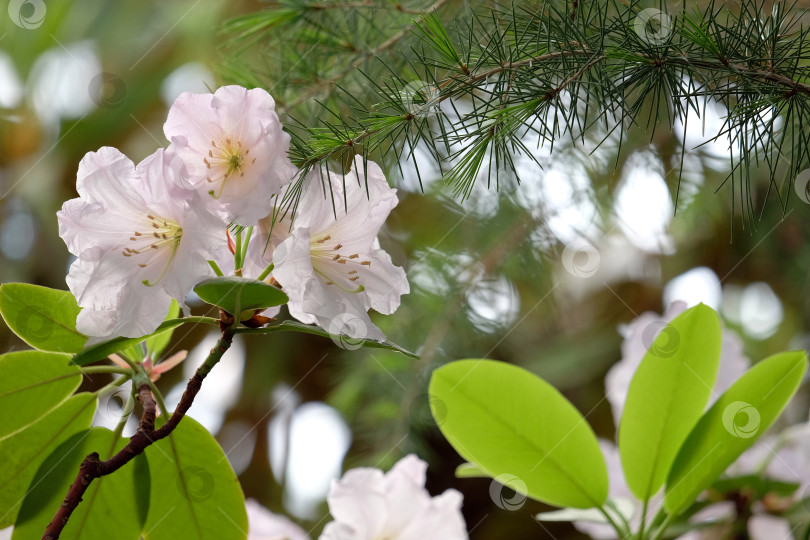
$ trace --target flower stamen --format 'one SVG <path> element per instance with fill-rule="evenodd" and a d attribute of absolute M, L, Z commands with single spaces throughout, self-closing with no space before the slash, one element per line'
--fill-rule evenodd
<path fill-rule="evenodd" d="M 183 234 L 183 230 L 176 222 L 156 217 L 150 214 L 146 216 L 152 228 L 157 229 L 150 234 L 146 234 L 136 230 L 133 236 L 128 237 L 131 242 L 136 242 L 135 247 L 124 246 L 121 254 L 125 257 L 131 257 L 143 254 L 147 252 L 154 253 L 152 249 L 158 251 L 148 260 L 136 263 L 139 268 L 146 268 L 160 259 L 165 260 L 161 273 L 155 281 L 143 280 L 142 283 L 147 286 L 153 286 L 159 282 L 166 273 L 175 255 Z M 161 252 L 165 248 L 170 251 L 168 258 L 161 257 Z"/>
<path fill-rule="evenodd" d="M 208 183 L 220 183 L 219 189 L 209 190 L 209 195 L 218 200 L 221 196 L 226 182 L 234 173 L 238 172 L 240 177 L 245 177 L 245 165 L 255 163 L 255 159 L 248 161 L 249 149 L 245 150 L 240 140 L 234 141 L 228 137 L 222 144 L 211 139 L 211 146 L 203 160 L 206 167 L 212 174 L 206 178 Z"/>

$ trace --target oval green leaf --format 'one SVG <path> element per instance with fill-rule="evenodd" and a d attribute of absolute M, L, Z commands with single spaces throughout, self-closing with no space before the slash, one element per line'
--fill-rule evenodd
<path fill-rule="evenodd" d="M 180 538 L 191 540 L 241 540 L 246 538 L 248 526 L 244 498 L 236 476 L 219 444 L 206 429 L 187 415 L 169 436 L 148 447 L 145 453 L 149 463 L 151 478 L 150 508 L 143 534 L 145 540 L 173 540 Z"/>
<path fill-rule="evenodd" d="M 250 310 L 261 309 L 281 305 L 288 302 L 288 296 L 279 289 L 262 281 L 234 276 L 225 276 L 208 279 L 196 285 L 193 289 L 201 299 L 210 304 L 217 306 L 234 315 Z"/>
<path fill-rule="evenodd" d="M 68 356 L 61 354 L 37 351 L 20 351 L 0 355 L 0 440 L 26 428 L 52 410 L 65 400 L 78 388 L 82 377 L 79 368 L 68 364 Z"/>
<path fill-rule="evenodd" d="M 774 355 L 760 362 L 743 375 L 700 419 L 679 450 L 668 477 L 664 506 L 669 514 L 678 515 L 688 508 L 701 492 L 709 486 L 747 449 L 759 438 L 777 418 L 798 388 L 807 369 L 807 358 L 803 351 L 795 351 Z"/>
<path fill-rule="evenodd" d="M 372 340 L 368 340 L 352 338 L 346 336 L 331 334 L 319 327 L 313 325 L 309 325 L 295 321 L 288 320 L 278 324 L 257 328 L 239 328 L 236 333 L 249 334 L 269 334 L 279 332 L 299 332 L 329 338 L 334 342 L 343 348 L 350 349 L 355 349 L 360 347 L 386 349 L 397 352 L 411 358 L 420 358 L 417 354 L 410 351 L 388 340 L 380 342 Z"/>
<path fill-rule="evenodd" d="M 506 478 L 510 487 L 536 500 L 563 507 L 588 508 L 601 506 L 608 497 L 608 481 L 606 465 L 593 431 L 575 407 L 554 388 L 540 378 L 517 366 L 489 360 L 461 360 L 436 369 L 430 381 L 431 410 L 443 434 L 460 455 L 491 477 L 501 481 Z"/>
<path fill-rule="evenodd" d="M 0 286 L 0 313 L 11 330 L 27 343 L 36 349 L 53 352 L 73 353 L 82 350 L 87 337 L 76 330 L 76 319 L 80 309 L 74 297 L 70 292 L 24 283 L 7 283 Z"/>
<path fill-rule="evenodd" d="M 123 540 L 139 540 L 148 509 L 150 476 L 146 459 L 141 454 L 117 472 L 104 477 L 95 479 L 85 493 L 82 501 L 73 513 L 61 535 L 60 540 L 108 540 L 112 538 Z M 41 537 L 45 525 L 49 523 L 75 477 L 84 458 L 92 452 L 98 452 L 102 458 L 107 458 L 124 446 L 129 440 L 120 438 L 114 443 L 112 431 L 103 428 L 94 428 L 76 434 L 54 450 L 41 466 L 23 503 L 12 536 L 12 540 L 25 540 Z"/>
<path fill-rule="evenodd" d="M 660 331 L 644 357 L 630 384 L 619 431 L 619 447 L 622 464 L 628 486 L 641 501 L 647 500 L 662 487 L 679 448 L 704 411 L 716 378 L 719 362 L 721 342 L 721 327 L 716 313 L 707 306 L 700 304 L 681 314 Z M 650 326 L 647 331 L 654 336 L 658 328 Z"/>
<path fill-rule="evenodd" d="M 0 529 L 13 525 L 16 519 L 20 506 L 39 467 L 53 449 L 75 434 L 90 427 L 96 404 L 96 397 L 89 393 L 82 393 L 72 397 L 30 427 L 13 436 L 0 441 L 0 461 L 3 465 L 0 469 L 0 506 Z"/>
<path fill-rule="evenodd" d="M 463 463 L 456 468 L 455 473 L 456 478 L 474 478 L 489 477 L 489 475 L 475 464 L 466 462 L 468 463 Z"/>
<path fill-rule="evenodd" d="M 207 317 L 194 317 L 190 319 L 188 318 L 170 319 L 165 321 L 159 325 L 155 332 L 147 336 L 135 338 L 118 337 L 99 343 L 90 346 L 78 353 L 72 358 L 71 363 L 75 365 L 81 366 L 105 359 L 111 354 L 124 350 L 131 346 L 136 345 L 145 339 L 149 339 L 167 333 L 171 334 L 174 328 L 183 324 L 190 322 L 217 325 L 218 321 L 215 319 Z"/>

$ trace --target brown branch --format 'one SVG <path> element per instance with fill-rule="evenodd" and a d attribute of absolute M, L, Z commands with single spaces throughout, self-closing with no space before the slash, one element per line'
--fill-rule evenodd
<path fill-rule="evenodd" d="M 42 540 L 57 540 L 73 512 L 81 501 L 84 494 L 94 479 L 102 477 L 115 472 L 155 442 L 171 434 L 191 406 L 196 395 L 199 391 L 203 380 L 231 345 L 233 338 L 233 317 L 221 311 L 220 329 L 223 334 L 205 361 L 197 370 L 189 381 L 181 399 L 171 417 L 158 429 L 154 429 L 156 413 L 156 403 L 148 384 L 142 384 L 138 389 L 138 397 L 143 406 L 144 410 L 137 433 L 131 437 L 129 443 L 109 460 L 102 461 L 96 452 L 89 454 L 81 463 L 77 477 L 71 485 L 65 498 L 42 536 Z"/>
<path fill-rule="evenodd" d="M 691 66 L 717 71 L 730 71 L 740 76 L 749 77 L 764 80 L 778 84 L 784 87 L 790 92 L 810 95 L 810 85 L 799 81 L 790 77 L 771 71 L 750 68 L 744 65 L 738 64 L 716 62 L 700 60 L 695 60 L 684 57 L 667 60 L 666 61 L 672 63 L 680 63 Z"/>
<path fill-rule="evenodd" d="M 547 53 L 509 63 L 504 63 L 485 72 L 477 74 L 472 73 L 465 79 L 457 77 L 451 77 L 441 83 L 438 88 L 443 89 L 452 82 L 460 82 L 466 85 L 471 85 L 505 71 L 515 70 L 534 63 L 557 59 L 566 56 L 571 56 L 591 54 L 588 50 L 563 51 Z M 604 57 L 600 56 L 593 59 L 574 75 L 565 80 L 555 91 L 561 91 L 576 78 L 594 65 Z M 384 129 L 384 127 L 373 129 L 367 129 L 345 143 L 349 146 L 361 143 L 366 139 Z M 307 159 L 301 166 L 318 163 L 335 153 L 336 149 L 329 149 L 318 155 Z M 437 97 L 437 104 L 457 95 L 458 89 L 453 89 Z"/>
<path fill-rule="evenodd" d="M 156 408 L 157 406 L 149 384 L 142 384 L 138 389 L 138 398 L 142 405 L 144 410 L 141 419 L 138 430 L 146 432 L 153 431 L 156 418 Z"/>

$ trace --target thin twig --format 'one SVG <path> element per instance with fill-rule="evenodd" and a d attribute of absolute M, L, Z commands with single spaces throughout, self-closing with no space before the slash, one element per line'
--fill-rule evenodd
<path fill-rule="evenodd" d="M 569 56 L 593 54 L 584 48 L 583 50 L 552 52 L 527 58 L 514 62 L 507 62 L 481 73 L 471 74 L 465 79 L 458 77 L 452 77 L 442 83 L 439 87 L 443 87 L 452 82 L 459 82 L 465 85 L 472 85 L 502 72 L 514 70 L 537 63 Z M 570 84 L 574 80 L 599 62 L 604 57 L 600 54 L 587 63 L 575 74 L 570 76 L 546 96 L 550 98 Z M 354 145 L 362 142 L 369 137 L 386 128 L 381 127 L 374 129 L 367 129 L 350 140 L 346 145 Z M 303 165 L 317 164 L 335 153 L 336 149 L 329 149 L 318 155 L 310 157 Z M 456 95 L 459 89 L 455 88 L 437 97 L 436 102 L 440 103 Z"/>
<path fill-rule="evenodd" d="M 71 485 L 65 498 L 44 533 L 42 540 L 57 540 L 73 512 L 81 501 L 84 494 L 94 479 L 108 475 L 119 469 L 155 442 L 171 434 L 191 406 L 196 395 L 199 391 L 203 380 L 231 345 L 233 338 L 233 317 L 221 310 L 222 316 L 220 320 L 221 337 L 206 359 L 189 381 L 183 395 L 174 412 L 164 425 L 157 429 L 154 428 L 156 415 L 156 403 L 149 384 L 141 384 L 138 389 L 138 396 L 144 410 L 138 430 L 123 449 L 106 461 L 101 461 L 98 452 L 90 453 L 81 463 L 77 477 Z"/>
<path fill-rule="evenodd" d="M 413 22 L 376 47 L 360 55 L 343 71 L 331 78 L 317 83 L 312 86 L 292 101 L 278 108 L 278 114 L 281 115 L 285 112 L 291 110 L 300 104 L 311 99 L 327 88 L 335 84 L 354 71 L 361 65 L 369 59 L 392 47 L 410 32 L 414 26 Z M 448 0 L 438 0 L 426 9 L 419 12 L 421 14 L 428 14 L 436 11 L 442 7 Z M 406 13 L 411 13 L 403 9 L 402 11 Z"/>

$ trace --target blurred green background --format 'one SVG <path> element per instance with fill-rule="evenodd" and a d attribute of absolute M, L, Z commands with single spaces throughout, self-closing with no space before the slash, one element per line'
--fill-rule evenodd
<path fill-rule="evenodd" d="M 786 348 L 803 348 L 808 343 L 809 206 L 795 195 L 785 211 L 775 201 L 762 206 L 770 179 L 754 173 L 755 227 L 740 218 L 739 201 L 734 204 L 721 144 L 690 150 L 702 138 L 699 129 L 687 137 L 688 157 L 675 212 L 681 139 L 677 129 L 661 129 L 650 144 L 649 134 L 630 132 L 617 162 L 611 140 L 600 150 L 562 144 L 547 168 L 497 192 L 482 184 L 464 204 L 452 198 L 428 163 L 420 171 L 424 194 L 410 164 L 384 163 L 402 199 L 381 235 L 381 243 L 408 272 L 412 290 L 394 316 L 374 318 L 390 339 L 422 355 L 416 362 L 389 352 L 343 349 L 332 342 L 304 335 L 246 336 L 242 346 L 230 351 L 190 413 L 217 435 L 239 476 L 245 493 L 276 512 L 291 514 L 317 537 L 327 512 L 322 498 L 330 478 L 352 465 L 388 467 L 405 454 L 414 451 L 430 463 L 428 487 L 435 494 L 451 486 L 465 493 L 464 512 L 473 539 L 516 538 L 581 538 L 571 526 L 538 525 L 531 516 L 545 507 L 529 500 L 513 511 L 504 508 L 511 494 L 483 479 L 455 480 L 452 472 L 461 461 L 438 432 L 430 416 L 427 383 L 432 369 L 455 358 L 489 357 L 522 365 L 559 387 L 587 417 L 599 436 L 612 439 L 615 429 L 602 384 L 607 369 L 621 357 L 619 327 L 646 310 L 659 312 L 677 297 L 710 303 L 745 341 L 747 355 L 754 361 Z M 283 35 L 269 35 L 238 57 L 220 30 L 225 19 L 273 6 L 251 2 L 53 0 L 46 4 L 14 2 L 23 20 L 0 14 L 0 277 L 63 289 L 70 256 L 58 235 L 55 213 L 64 201 L 75 196 L 75 175 L 81 156 L 102 146 L 116 146 L 137 162 L 167 143 L 161 131 L 169 105 L 182 90 L 205 92 L 208 87 L 255 78 L 303 123 L 319 121 L 314 104 L 294 102 L 318 81 L 288 78 L 289 54 L 281 54 Z M 169 352 L 192 349 L 186 372 L 207 347 L 206 328 L 182 328 Z M 171 404 L 186 378 L 179 368 L 159 381 Z M 97 423 L 116 422 L 120 395 L 101 405 Z M 806 420 L 806 387 L 786 422 Z M 24 346 L 3 327 L 0 331 L 0 348 L 5 351 Z M 364 96 L 361 78 L 346 83 Z M 325 69 L 337 69 L 347 60 L 335 57 Z M 407 39 L 388 52 L 393 56 L 407 49 Z M 85 387 L 96 388 L 108 381 L 98 377 Z M 335 32 L 351 31 L 351 25 L 335 24 Z M 315 73 L 325 59 L 319 58 L 308 67 Z M 407 14 L 389 25 L 407 24 Z"/>

